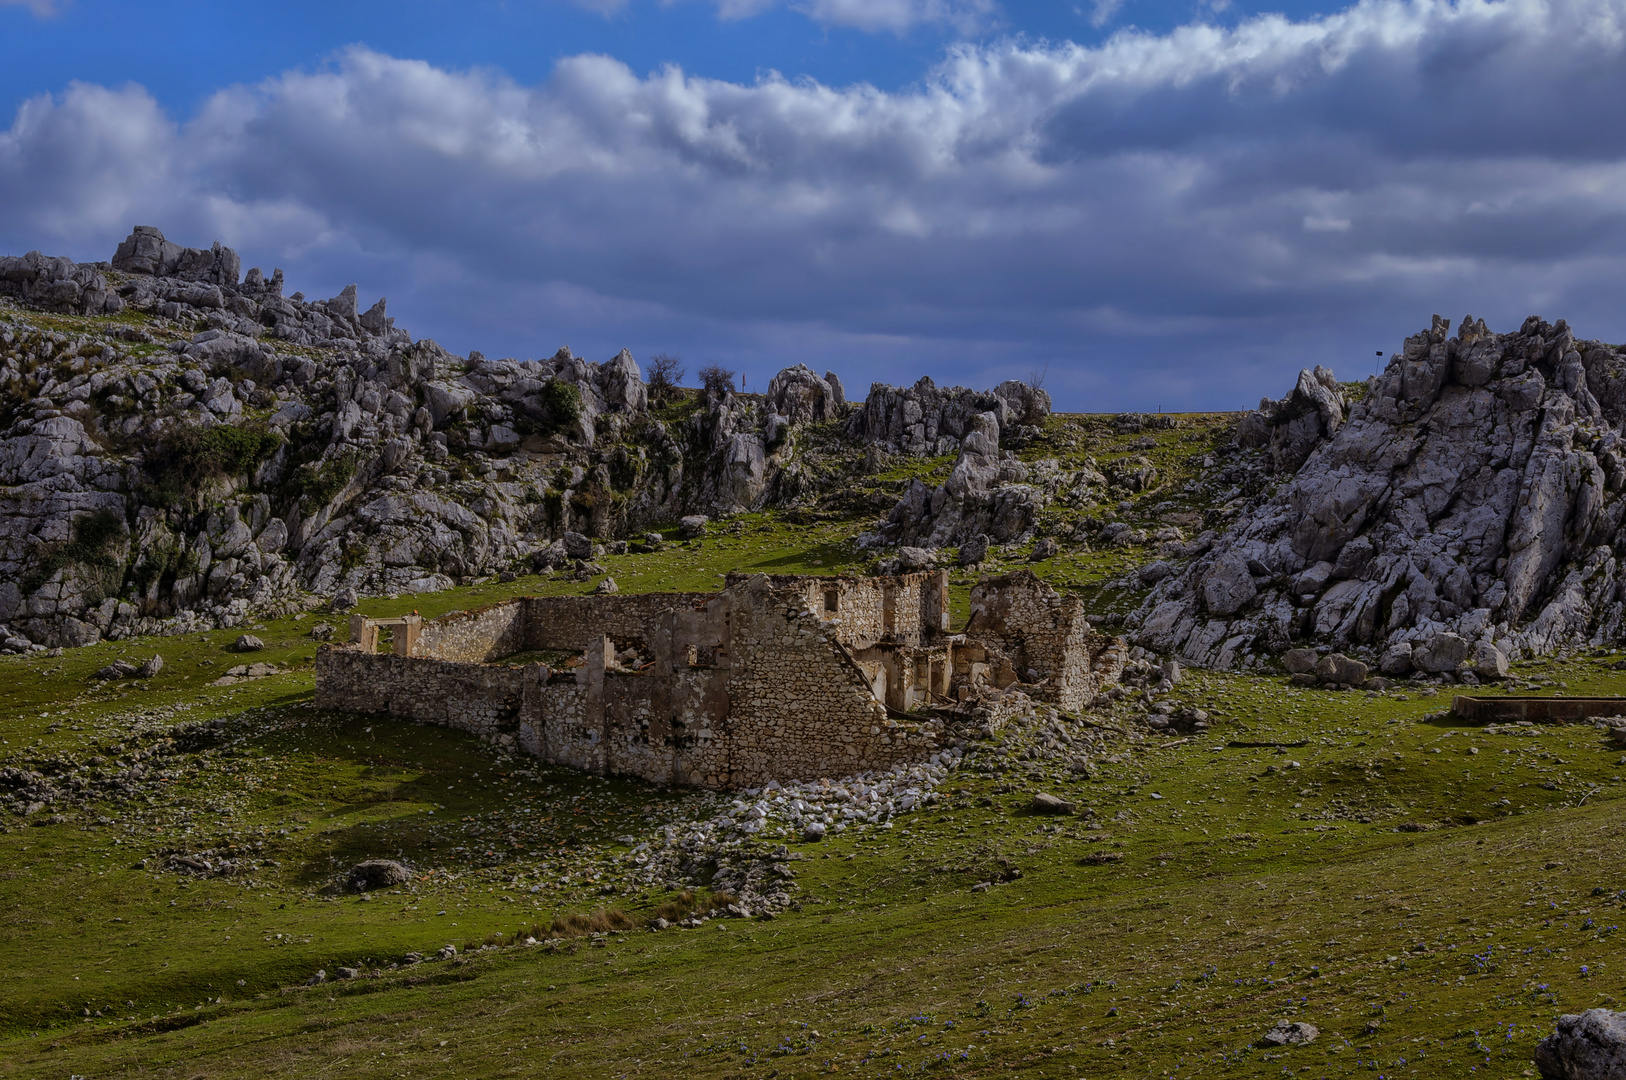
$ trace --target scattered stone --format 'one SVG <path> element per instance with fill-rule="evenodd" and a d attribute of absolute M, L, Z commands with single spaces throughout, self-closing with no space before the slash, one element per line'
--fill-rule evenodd
<path fill-rule="evenodd" d="M 116 660 L 97 671 L 91 678 L 107 681 L 129 677 L 137 672 L 137 667 L 123 660 Z"/>
<path fill-rule="evenodd" d="M 136 676 L 143 679 L 149 679 L 157 675 L 164 668 L 164 661 L 161 655 L 155 654 L 142 664 L 135 672 Z"/>
<path fill-rule="evenodd" d="M 1060 545 L 1055 539 L 1047 537 L 1040 540 L 1034 547 L 1029 555 L 1029 561 L 1041 561 L 1055 557 L 1060 552 Z"/>
<path fill-rule="evenodd" d="M 1302 1045 L 1313 1042 L 1319 1034 L 1318 1028 L 1306 1022 L 1298 1021 L 1289 1021 L 1284 1019 L 1277 1021 L 1276 1025 L 1263 1036 L 1261 1044 L 1267 1046 Z"/>
<path fill-rule="evenodd" d="M 565 551 L 569 558 L 587 560 L 593 558 L 593 541 L 580 532 L 568 531 L 560 538 Z"/>
<path fill-rule="evenodd" d="M 334 614 L 344 614 L 354 609 L 360 601 L 357 592 L 354 588 L 346 587 L 340 589 L 335 593 L 330 605 L 330 611 Z"/>
<path fill-rule="evenodd" d="M 318 985 L 324 983 L 328 977 L 325 969 L 319 969 L 314 975 L 307 979 L 305 985 L 310 986 Z"/>
<path fill-rule="evenodd" d="M 593 590 L 593 595 L 603 595 L 614 594 L 619 591 L 616 581 L 612 578 L 607 577 L 598 583 Z"/>
<path fill-rule="evenodd" d="M 684 516 L 680 521 L 680 535 L 683 539 L 690 540 L 702 537 L 706 534 L 710 519 L 705 515 L 697 515 Z"/>
<path fill-rule="evenodd" d="M 1536 1045 L 1534 1061 L 1544 1080 L 1615 1080 L 1626 1075 L 1626 1013 L 1594 1007 L 1579 1014 L 1564 1014 L 1559 1017 L 1555 1032 Z"/>
<path fill-rule="evenodd" d="M 456 957 L 458 952 L 456 946 L 451 944 L 447 944 L 440 948 L 437 953 L 437 959 L 442 960 L 447 960 Z"/>
<path fill-rule="evenodd" d="M 657 917 L 650 922 L 650 930 L 661 931 L 669 929 L 672 924 L 663 917 Z"/>
<path fill-rule="evenodd" d="M 332 641 L 334 634 L 334 628 L 331 624 L 325 623 L 317 623 L 312 628 L 310 632 L 310 637 L 314 640 L 320 642 Z"/>
<path fill-rule="evenodd" d="M 826 837 L 827 827 L 823 822 L 811 822 L 803 828 L 803 839 L 807 842 L 816 842 L 821 841 Z"/>
<path fill-rule="evenodd" d="M 1072 815 L 1075 811 L 1075 804 L 1062 798 L 1045 793 L 1037 793 L 1032 796 L 1031 809 L 1033 813 L 1043 815 Z"/>
<path fill-rule="evenodd" d="M 256 636 L 248 634 L 238 636 L 232 647 L 235 652 L 243 652 L 258 651 L 265 648 L 264 642 Z"/>
<path fill-rule="evenodd" d="M 337 976 L 341 979 L 349 980 L 357 978 L 361 973 L 359 968 L 339 966 L 336 970 Z"/>

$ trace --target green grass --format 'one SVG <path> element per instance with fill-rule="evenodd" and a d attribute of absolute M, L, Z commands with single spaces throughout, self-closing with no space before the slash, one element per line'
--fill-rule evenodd
<path fill-rule="evenodd" d="M 1557 1013 L 1616 1003 L 1626 965 L 1617 930 L 1623 881 L 1622 754 L 1591 727 L 1472 730 L 1440 718 L 1447 694 L 1343 694 L 1287 687 L 1280 678 L 1189 672 L 1174 698 L 1209 710 L 1214 729 L 1194 740 L 1112 737 L 1084 775 L 1017 754 L 980 755 L 943 785 L 944 800 L 880 833 L 795 845 L 799 911 L 658 933 L 637 929 L 508 948 L 515 935 L 603 908 L 624 912 L 639 928 L 677 893 L 631 883 L 622 855 L 667 822 L 709 816 L 717 798 L 508 759 L 460 732 L 311 710 L 312 625 L 344 618 L 313 614 L 213 632 L 0 660 L 0 764 L 77 767 L 90 783 L 133 749 L 158 750 L 135 797 L 48 806 L 0 831 L 0 961 L 11 976 L 0 1002 L 0 1076 L 782 1076 L 1256 1077 L 1519 1076 Z M 868 520 L 796 512 L 719 522 L 701 543 L 602 560 L 623 591 L 712 589 L 731 571 L 862 572 L 874 558 L 851 544 Z M 1147 450 L 1100 418 L 1065 418 L 1045 431 L 1053 453 L 1092 457 L 1145 452 L 1161 470 L 1195 470 L 1220 429 L 1206 420 L 1155 435 Z M 368 615 L 441 614 L 518 595 L 587 593 L 597 582 L 525 576 L 431 595 L 365 599 Z M 1108 581 L 1155 555 L 1143 546 L 1082 552 L 1070 545 L 1036 570 L 1101 602 Z M 1518 665 L 1518 674 L 1574 696 L 1626 694 L 1614 655 Z M 403 857 L 415 880 L 365 899 L 330 888 L 355 860 Z M 157 652 L 167 663 L 154 680 L 95 684 L 88 676 L 117 656 L 139 661 Z M 167 868 L 170 852 L 255 862 L 239 876 L 196 878 Z M 1280 1018 L 1309 1020 L 1322 1031 L 1310 1046 L 1266 1050 L 1255 1043 Z M 1035 789 L 1070 797 L 1085 811 L 1072 819 L 1033 818 L 1024 807 Z M 269 660 L 288 673 L 222 688 L 209 683 L 245 660 Z M 448 944 L 475 953 L 391 971 L 390 962 Z M 306 987 L 311 973 L 343 965 L 385 974 Z M 1123 520 L 1150 526 L 1169 495 L 1151 492 Z M 1094 719 L 1131 730 L 1138 709 L 1125 703 Z M 228 651 L 244 629 L 268 643 L 251 657 Z M 974 576 L 951 578 L 959 619 Z M 178 724 L 189 733 L 168 753 L 161 740 Z"/>

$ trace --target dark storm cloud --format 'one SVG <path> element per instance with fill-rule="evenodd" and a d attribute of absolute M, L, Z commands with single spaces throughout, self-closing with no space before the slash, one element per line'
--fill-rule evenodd
<path fill-rule="evenodd" d="M 1600 336 L 1626 337 L 1618 296 L 1626 279 L 1626 0 L 1363 4 L 1312 23 L 1265 16 L 1229 29 L 1186 27 L 1164 36 L 1119 34 L 1097 48 L 1017 41 L 954 49 L 920 87 L 900 93 L 766 77 L 748 85 L 698 78 L 671 67 L 642 77 L 607 56 L 569 57 L 539 86 L 522 86 L 493 71 L 449 71 L 356 48 L 320 69 L 222 90 L 191 120 L 167 118 L 141 88 L 74 87 L 27 103 L 0 141 L 0 240 L 102 258 L 133 220 L 151 221 L 195 244 L 220 236 L 252 261 L 281 263 L 312 292 L 359 279 L 365 292 L 387 291 L 403 323 L 462 347 L 536 355 L 565 340 L 591 353 L 669 348 L 726 359 L 762 375 L 795 360 L 835 367 L 861 386 L 869 375 L 983 383 L 1050 362 L 1057 396 L 1074 407 L 1233 406 L 1284 387 L 1298 365 L 1371 355 L 1442 312 L 1475 311 L 1505 325 L 1536 309 Z"/>

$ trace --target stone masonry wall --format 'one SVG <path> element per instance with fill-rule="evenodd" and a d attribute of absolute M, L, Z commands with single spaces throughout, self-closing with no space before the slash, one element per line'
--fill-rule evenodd
<path fill-rule="evenodd" d="M 886 637 L 913 646 L 947 630 L 947 571 L 934 571 L 879 577 L 769 575 L 769 580 L 775 589 L 796 591 L 808 608 L 822 620 L 830 624 L 838 640 L 851 648 L 865 648 Z M 748 580 L 748 575 L 732 574 L 727 581 L 732 587 Z M 836 608 L 829 608 L 832 593 Z"/>
<path fill-rule="evenodd" d="M 696 593 L 655 593 L 631 595 L 534 597 L 524 599 L 526 624 L 524 648 L 582 651 L 597 637 L 607 635 L 620 647 L 636 644 L 651 645 L 645 638 L 663 613 L 672 608 L 691 608 L 703 604 L 716 594 Z"/>
<path fill-rule="evenodd" d="M 1029 693 L 1068 710 L 1081 710 L 1108 685 L 1119 680 L 1127 655 L 1122 640 L 1095 633 L 1085 617 L 1082 600 L 1071 594 L 1063 595 L 1025 569 L 979 583 L 971 593 L 971 615 L 966 628 L 967 636 L 1004 651 L 1024 681 L 1042 683 Z"/>
<path fill-rule="evenodd" d="M 317 708 L 384 713 L 397 718 L 456 727 L 492 739 L 515 731 L 526 683 L 537 683 L 545 670 L 541 665 L 509 667 L 370 653 L 342 645 L 323 645 L 316 656 Z"/>
<path fill-rule="evenodd" d="M 513 600 L 468 611 L 456 612 L 425 622 L 420 629 L 415 655 L 439 660 L 484 663 L 524 650 L 526 634 L 526 611 L 523 601 Z"/>

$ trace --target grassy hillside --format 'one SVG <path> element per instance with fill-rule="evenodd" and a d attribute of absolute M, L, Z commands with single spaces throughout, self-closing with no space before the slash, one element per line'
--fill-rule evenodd
<path fill-rule="evenodd" d="M 710 817 L 726 798 L 598 779 L 502 755 L 458 732 L 311 710 L 312 625 L 316 614 L 252 627 L 268 648 L 248 658 L 228 651 L 239 630 L 99 645 L 61 655 L 0 659 L 0 765 L 49 779 L 58 797 L 0 821 L 0 962 L 11 975 L 0 1001 L 0 1076 L 896 1076 L 1519 1076 L 1557 1013 L 1615 1002 L 1626 967 L 1615 924 L 1623 895 L 1622 754 L 1592 727 L 1466 729 L 1441 718 L 1447 697 L 1413 690 L 1378 696 L 1288 688 L 1280 677 L 1188 673 L 1173 698 L 1213 714 L 1213 729 L 1194 740 L 1144 734 L 1132 705 L 1094 716 L 1088 769 L 1069 769 L 1038 729 L 1013 730 L 950 777 L 938 803 L 879 830 L 790 846 L 799 907 L 770 920 L 719 918 L 693 929 L 645 930 L 651 916 L 711 903 L 705 892 L 636 884 L 628 856 L 668 823 Z M 791 572 L 865 568 L 871 557 L 851 545 L 865 518 L 806 512 L 746 516 L 699 543 L 603 561 L 624 591 L 712 588 L 734 568 Z M 1165 479 L 1113 512 L 1145 532 L 1182 514 L 1213 521 L 1233 495 L 1202 472 L 1224 417 L 1183 418 L 1178 429 L 1120 434 L 1108 418 L 1059 417 L 1029 454 L 1106 462 L 1142 454 Z M 1156 554 L 1151 542 L 1089 550 L 1069 541 L 1039 572 L 1103 605 L 1134 603 L 1133 591 L 1105 585 Z M 429 595 L 365 600 L 368 614 L 441 613 L 523 593 L 587 592 L 597 582 L 524 578 Z M 1626 693 L 1614 654 L 1519 666 L 1519 675 L 1573 695 Z M 350 864 L 372 855 L 408 861 L 415 880 L 365 897 L 333 887 Z M 105 663 L 160 654 L 166 665 L 153 680 L 91 681 Z M 1267 1050 L 1258 1039 L 1281 1018 L 1317 1025 L 1313 1044 Z M 1026 807 L 1039 789 L 1076 800 L 1078 817 L 1033 817 Z M 286 673 L 225 686 L 210 685 L 245 660 L 274 662 Z M 1044 526 L 1066 537 L 1090 511 L 1062 508 Z M 597 912 L 603 934 L 575 933 L 565 918 Z M 952 578 L 960 614 L 973 577 Z M 920 466 L 941 480 L 949 460 Z"/>

